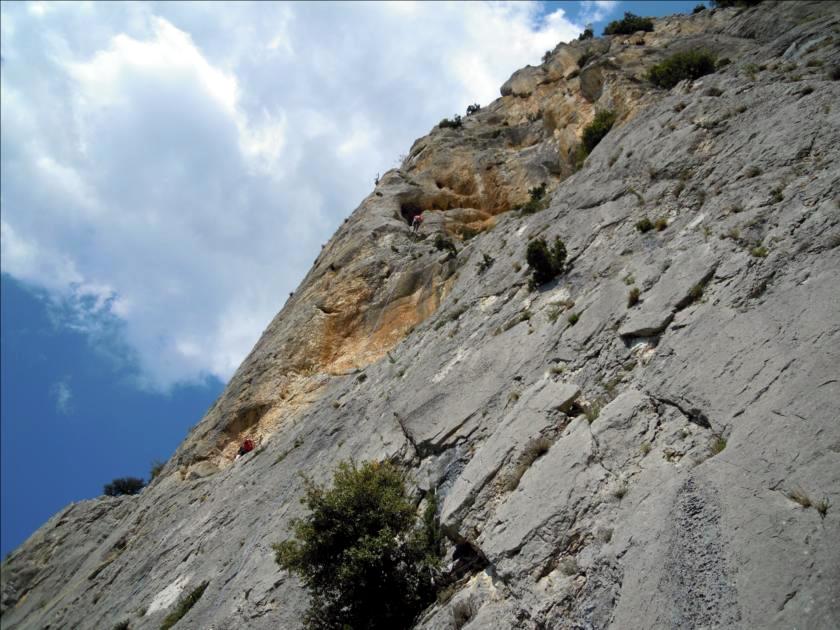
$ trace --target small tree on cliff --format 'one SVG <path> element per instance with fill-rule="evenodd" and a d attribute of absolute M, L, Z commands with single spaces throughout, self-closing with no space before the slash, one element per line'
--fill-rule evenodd
<path fill-rule="evenodd" d="M 145 486 L 145 480 L 133 477 L 116 478 L 109 483 L 104 485 L 103 492 L 107 496 L 131 495 L 138 494 Z"/>
<path fill-rule="evenodd" d="M 388 462 L 367 462 L 358 467 L 353 462 L 341 462 L 334 474 L 333 487 L 327 490 L 307 480 L 303 502 L 310 514 L 292 523 L 295 538 L 274 545 L 276 562 L 283 568 L 297 573 L 310 593 L 311 601 L 306 620 L 307 627 L 320 629 L 347 628 L 370 630 L 408 628 L 418 613 L 432 601 L 435 592 L 434 579 L 438 567 L 440 542 L 436 518 L 427 512 L 421 526 L 417 526 L 416 510 L 406 491 L 403 474 Z"/>
<path fill-rule="evenodd" d="M 526 254 L 526 259 L 532 271 L 532 276 L 529 287 L 533 289 L 553 279 L 562 272 L 567 254 L 565 245 L 561 239 L 557 237 L 552 247 L 549 247 L 544 238 L 540 237 L 528 243 Z"/>

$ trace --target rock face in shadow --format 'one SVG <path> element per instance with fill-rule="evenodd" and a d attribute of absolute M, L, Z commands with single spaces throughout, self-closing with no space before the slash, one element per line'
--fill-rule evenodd
<path fill-rule="evenodd" d="M 434 489 L 452 563 L 450 595 L 423 612 L 416 628 L 835 628 L 840 626 L 840 422 L 840 178 L 840 83 L 830 78 L 840 63 L 840 4 L 764 2 L 752 9 L 721 9 L 655 20 L 655 31 L 559 45 L 540 66 L 517 71 L 502 90 L 503 96 L 453 128 L 436 128 L 414 144 L 401 168 L 389 171 L 325 246 L 305 280 L 272 322 L 221 396 L 150 485 L 139 496 L 85 500 L 59 512 L 2 563 L 2 628 L 158 627 L 177 599 L 207 580 L 207 589 L 177 628 L 299 628 L 309 600 L 298 579 L 278 569 L 270 545 L 288 536 L 292 519 L 301 515 L 302 473 L 326 483 L 339 460 L 390 458 L 407 468 L 420 509 Z M 701 47 L 732 61 L 713 74 L 662 91 L 643 80 L 647 68 L 674 52 Z M 569 255 L 564 273 L 532 291 L 524 252 L 530 239 L 564 240 Z M 617 123 L 579 168 L 575 158 L 583 128 L 602 108 L 617 111 Z M 546 208 L 529 215 L 516 210 L 542 182 L 547 185 Z M 257 449 L 234 460 L 244 435 L 256 439 Z M 633 226 L 645 217 L 663 227 L 643 233 Z M 426 220 L 413 235 L 409 219 L 422 210 Z M 628 307 L 631 288 L 639 289 L 638 303 Z"/>

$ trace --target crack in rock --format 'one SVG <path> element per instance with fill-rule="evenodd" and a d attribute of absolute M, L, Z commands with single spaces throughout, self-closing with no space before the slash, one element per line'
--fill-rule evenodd
<path fill-rule="evenodd" d="M 651 396 L 651 398 L 661 403 L 675 408 L 690 422 L 706 429 L 712 429 L 710 421 L 704 412 L 698 408 L 689 406 L 685 401 L 681 404 L 675 400 L 663 397 Z"/>

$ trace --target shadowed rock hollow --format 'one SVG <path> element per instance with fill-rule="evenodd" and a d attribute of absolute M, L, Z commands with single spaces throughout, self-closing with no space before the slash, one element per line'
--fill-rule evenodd
<path fill-rule="evenodd" d="M 451 555 L 457 547 L 479 558 L 417 622 L 416 628 L 835 628 L 840 626 L 840 511 L 840 290 L 840 83 L 840 12 L 835 4 L 766 2 L 750 10 L 722 9 L 656 20 L 654 32 L 560 44 L 540 66 L 520 69 L 501 87 L 502 96 L 453 128 L 437 128 L 414 143 L 401 167 L 388 172 L 324 247 L 310 271 L 213 405 L 151 485 L 138 496 L 96 499 L 73 504 L 52 518 L 2 564 L 3 628 L 109 628 L 126 619 L 132 628 L 157 628 L 178 597 L 208 580 L 207 590 L 177 628 L 299 628 L 308 601 L 298 579 L 278 569 L 269 545 L 288 536 L 290 519 L 301 515 L 301 471 L 323 483 L 341 459 L 391 458 L 408 469 L 420 510 L 435 489 Z M 664 91 L 645 80 L 649 68 L 675 52 L 700 48 L 731 61 L 711 74 Z M 530 239 L 564 240 L 568 266 L 555 280 L 532 291 L 524 252 Z M 616 112 L 616 124 L 582 164 L 578 152 L 584 127 L 603 109 Z M 516 210 L 541 183 L 548 189 L 546 208 L 530 215 Z M 237 446 L 247 434 L 260 446 L 236 461 Z M 426 219 L 416 235 L 408 222 L 422 210 Z M 634 226 L 647 217 L 657 228 L 643 232 Z"/>

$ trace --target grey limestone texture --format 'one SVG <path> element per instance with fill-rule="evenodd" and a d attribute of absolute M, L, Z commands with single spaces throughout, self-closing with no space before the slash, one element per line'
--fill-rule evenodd
<path fill-rule="evenodd" d="M 301 515 L 302 473 L 323 484 L 343 459 L 391 459 L 408 469 L 419 507 L 435 489 L 449 550 L 467 543 L 481 560 L 415 622 L 421 629 L 839 628 L 840 620 L 840 85 L 831 72 L 840 65 L 840 4 L 836 3 L 767 1 L 751 9 L 720 9 L 656 20 L 655 32 L 558 45 L 541 66 L 518 70 L 502 89 L 502 96 L 454 129 L 436 129 L 415 143 L 402 166 L 386 174 L 325 247 L 311 270 L 214 404 L 152 483 L 139 496 L 95 499 L 72 504 L 48 521 L 1 564 L 3 629 L 110 628 L 125 620 L 132 629 L 157 628 L 176 600 L 206 579 L 206 593 L 178 624 L 177 629 L 299 628 L 308 599 L 297 578 L 278 569 L 270 546 L 290 534 L 290 520 Z M 718 72 L 664 91 L 644 81 L 644 71 L 672 52 L 701 46 L 732 61 Z M 531 290 L 525 251 L 529 239 L 562 237 L 568 250 L 567 268 L 551 283 Z M 578 170 L 573 156 L 582 129 L 598 109 L 616 110 L 619 121 Z M 530 188 L 545 182 L 548 206 L 532 215 L 518 211 Z M 236 460 L 232 455 L 243 434 L 257 436 L 258 449 Z M 667 220 L 664 229 L 641 233 L 633 226 L 642 218 Z M 418 235 L 412 235 L 406 217 L 422 209 L 427 217 Z M 627 306 L 630 288 L 641 291 L 638 304 Z"/>

